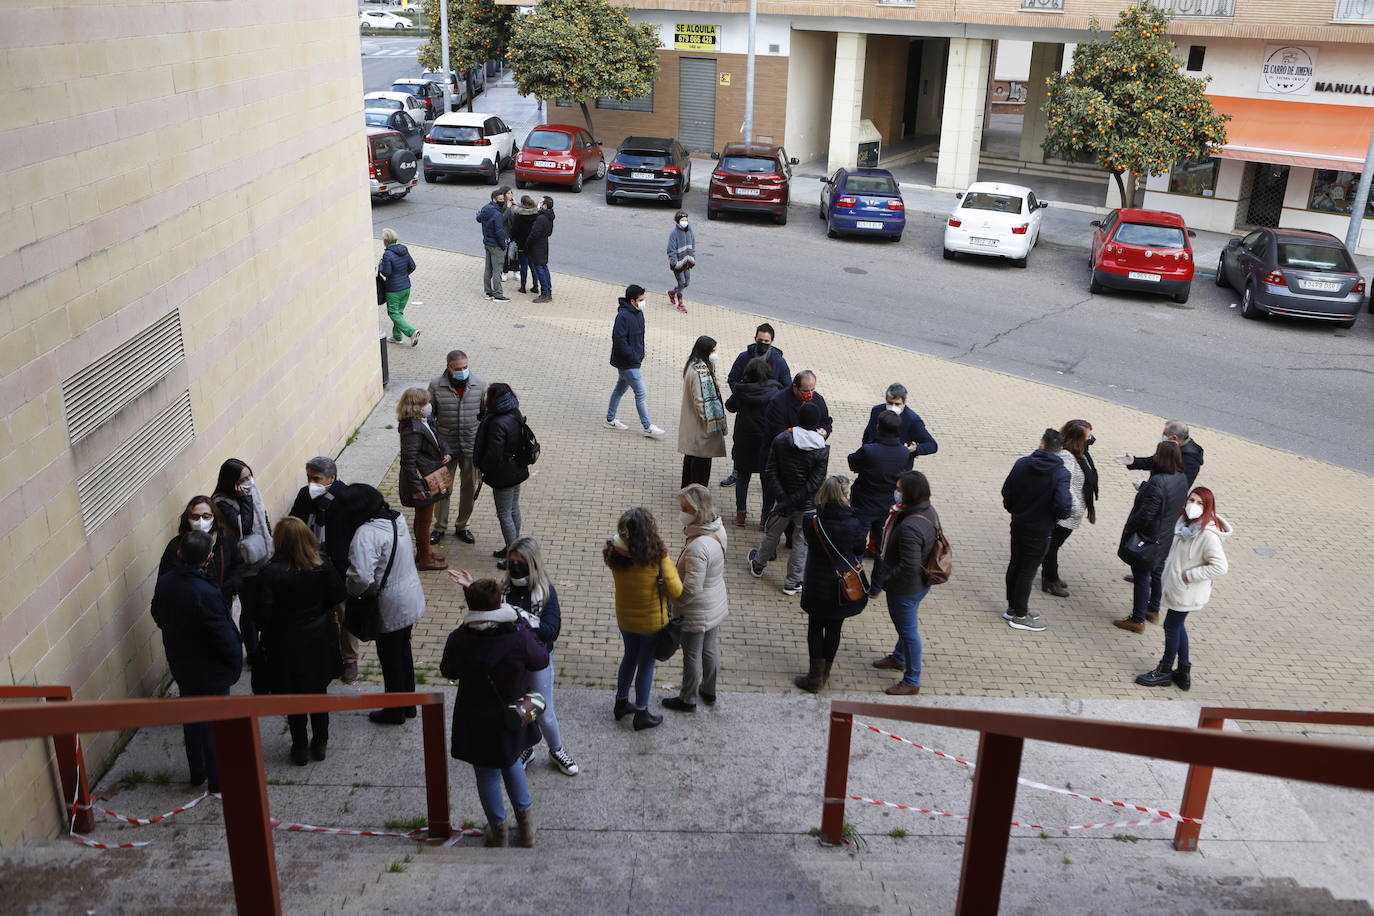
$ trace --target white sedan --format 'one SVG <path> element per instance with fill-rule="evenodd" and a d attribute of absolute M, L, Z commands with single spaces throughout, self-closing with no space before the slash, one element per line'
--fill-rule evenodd
<path fill-rule="evenodd" d="M 412 23 L 407 19 L 385 11 L 361 11 L 360 16 L 360 28 L 394 29 L 401 30 L 412 28 Z"/>
<path fill-rule="evenodd" d="M 956 195 L 960 200 L 949 217 L 944 231 L 943 256 L 950 260 L 960 253 L 1009 258 L 1016 267 L 1025 268 L 1031 249 L 1038 243 L 1042 219 L 1041 212 L 1049 203 L 1039 200 L 1029 188 L 1008 184 L 981 182 L 971 185 L 967 191 Z"/>

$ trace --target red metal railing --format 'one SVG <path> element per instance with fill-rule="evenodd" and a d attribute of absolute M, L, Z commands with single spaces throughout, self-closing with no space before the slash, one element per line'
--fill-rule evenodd
<path fill-rule="evenodd" d="M 823 841 L 842 844 L 850 751 L 854 715 L 978 731 L 980 736 L 956 911 L 960 914 L 993 914 L 998 911 L 1023 744 L 1029 739 L 1201 765 L 1374 791 L 1374 748 L 1328 742 L 1303 741 L 1223 733 L 1218 731 L 1024 714 L 837 701 L 832 703 L 821 831 Z M 1246 710 L 1222 710 L 1231 714 Z"/>
<path fill-rule="evenodd" d="M 68 809 L 74 798 L 78 806 L 71 824 L 76 831 L 84 833 L 93 828 L 93 813 L 89 807 L 89 787 L 86 766 L 78 734 L 51 734 L 54 747 L 62 796 L 60 806 L 63 824 L 68 823 Z M 72 702 L 73 696 L 71 688 L 65 685 L 30 686 L 18 685 L 0 685 L 0 700 L 13 699 L 33 699 Z"/>
<path fill-rule="evenodd" d="M 28 739 L 81 733 L 202 722 L 213 723 L 228 850 L 238 912 L 245 914 L 281 914 L 281 907 L 258 718 L 266 716 L 418 706 L 423 732 L 429 839 L 447 839 L 451 834 L 447 772 L 447 750 L 442 693 L 382 693 L 357 696 L 293 695 L 188 698 L 102 702 L 71 702 L 58 707 L 51 704 L 28 704 L 0 707 L 0 740 Z"/>
<path fill-rule="evenodd" d="M 1199 714 L 1198 729 L 1221 731 L 1226 720 L 1281 722 L 1329 726 L 1359 726 L 1374 727 L 1374 714 L 1369 713 L 1296 710 L 1202 707 Z M 1190 764 L 1180 811 L 1183 815 L 1202 820 L 1204 816 L 1213 774 L 1213 766 L 1194 762 Z M 1182 822 L 1176 827 L 1173 845 L 1177 851 L 1197 851 L 1201 825 Z"/>

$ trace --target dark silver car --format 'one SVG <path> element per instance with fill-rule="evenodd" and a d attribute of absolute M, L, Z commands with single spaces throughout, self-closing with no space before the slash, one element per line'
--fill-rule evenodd
<path fill-rule="evenodd" d="M 1351 328 L 1365 301 L 1366 284 L 1342 241 L 1329 233 L 1295 229 L 1260 228 L 1239 239 L 1230 240 L 1219 257 L 1216 279 L 1217 286 L 1228 286 L 1241 293 L 1243 317 L 1254 319 L 1280 315 L 1334 322 L 1340 327 Z"/>

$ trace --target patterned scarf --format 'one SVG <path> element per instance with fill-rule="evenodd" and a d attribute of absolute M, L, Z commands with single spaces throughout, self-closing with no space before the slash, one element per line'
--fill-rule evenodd
<path fill-rule="evenodd" d="M 703 401 L 703 408 L 707 435 L 717 434 L 724 435 L 727 430 L 727 425 L 723 403 L 708 363 L 697 359 L 695 366 L 700 382 Z"/>

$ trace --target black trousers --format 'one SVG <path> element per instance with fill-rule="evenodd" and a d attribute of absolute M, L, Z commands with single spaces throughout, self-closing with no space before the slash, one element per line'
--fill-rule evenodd
<path fill-rule="evenodd" d="M 183 723 L 183 731 L 185 750 L 191 782 L 196 785 L 203 780 L 207 781 L 208 791 L 216 792 L 220 790 L 216 756 L 214 745 L 212 724 L 207 722 Z M 188 688 L 178 683 L 179 692 L 182 697 L 193 696 L 229 696 L 229 688 L 218 690 Z"/>
<path fill-rule="evenodd" d="M 239 627 L 246 654 L 251 663 L 256 663 L 260 642 L 259 629 L 256 618 L 256 612 L 261 603 L 258 575 L 243 577 L 239 589 L 240 614 Z"/>
<path fill-rule="evenodd" d="M 414 692 L 416 686 L 411 644 L 412 627 L 408 626 L 399 630 L 379 635 L 375 642 L 379 662 L 382 672 L 385 692 Z M 415 706 L 381 710 L 385 717 L 398 722 L 407 716 L 416 715 Z"/>
<path fill-rule="evenodd" d="M 1025 616 L 1028 611 L 1028 603 L 1035 574 L 1049 548 L 1050 535 L 1025 535 L 1012 531 L 1010 539 L 1010 557 L 1006 573 L 1006 600 L 1009 610 L 1016 616 Z"/>
<path fill-rule="evenodd" d="M 712 458 L 684 455 L 680 488 L 694 483 L 709 487 Z"/>
<path fill-rule="evenodd" d="M 1055 525 L 1051 537 L 1048 549 L 1042 564 L 1042 575 L 1048 581 L 1055 581 L 1059 580 L 1058 554 L 1061 547 L 1073 533 L 1074 529 L 1067 528 L 1060 525 Z"/>
<path fill-rule="evenodd" d="M 325 712 L 317 713 L 288 715 L 287 719 L 293 745 L 306 745 L 309 741 L 309 736 L 307 732 L 307 718 L 315 741 L 321 743 L 327 742 L 329 735 L 329 714 Z"/>
<path fill-rule="evenodd" d="M 822 659 L 832 663 L 838 651 L 844 619 L 820 619 L 811 616 L 808 621 L 807 638 L 809 659 Z"/>

